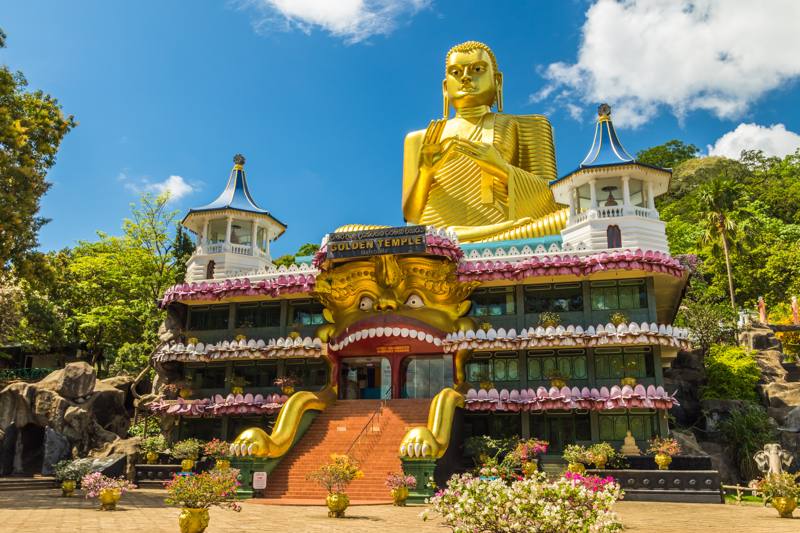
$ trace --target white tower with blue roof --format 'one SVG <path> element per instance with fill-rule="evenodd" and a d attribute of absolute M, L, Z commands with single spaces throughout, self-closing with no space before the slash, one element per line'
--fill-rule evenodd
<path fill-rule="evenodd" d="M 616 133 L 611 117 L 611 109 L 606 103 L 598 107 L 598 116 L 593 143 L 587 155 L 577 169 L 550 183 L 556 201 L 569 206 L 568 224 L 561 232 L 564 248 L 593 250 L 624 249 L 636 249 L 669 252 L 666 238 L 664 222 L 660 220 L 654 201 L 655 197 L 667 193 L 672 174 L 671 170 L 639 162 L 625 150 Z"/>
<path fill-rule="evenodd" d="M 270 253 L 270 243 L 279 237 L 286 229 L 286 225 L 257 205 L 250 194 L 244 169 L 245 159 L 240 153 L 233 158 L 234 164 L 224 191 L 212 202 L 202 207 L 190 209 L 180 224 L 196 235 L 196 251 L 187 263 L 186 282 L 228 278 L 273 266 Z"/>

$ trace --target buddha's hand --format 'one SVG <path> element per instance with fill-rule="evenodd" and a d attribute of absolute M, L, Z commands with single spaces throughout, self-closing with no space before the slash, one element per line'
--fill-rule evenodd
<path fill-rule="evenodd" d="M 434 174 L 444 163 L 451 152 L 454 144 L 448 139 L 441 142 L 441 136 L 447 121 L 443 119 L 441 120 L 431 121 L 426 131 L 421 150 L 421 169 L 430 174 Z"/>
<path fill-rule="evenodd" d="M 452 146 L 454 152 L 470 158 L 483 170 L 491 175 L 500 179 L 504 184 L 508 184 L 508 177 L 510 173 L 510 165 L 493 144 L 471 141 L 463 139 L 455 139 Z"/>
<path fill-rule="evenodd" d="M 423 458 L 428 457 L 437 458 L 440 446 L 430 430 L 426 427 L 421 427 L 414 428 L 408 432 L 401 443 L 399 451 L 401 457 Z"/>

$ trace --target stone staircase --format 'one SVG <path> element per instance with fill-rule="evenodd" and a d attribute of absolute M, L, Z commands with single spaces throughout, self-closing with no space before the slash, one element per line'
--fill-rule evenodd
<path fill-rule="evenodd" d="M 51 489 L 59 486 L 58 482 L 52 477 L 37 476 L 33 477 L 6 477 L 0 478 L 0 492 L 7 491 L 36 490 Z"/>
<path fill-rule="evenodd" d="M 329 460 L 330 455 L 334 453 L 343 454 L 348 452 L 359 461 L 364 477 L 354 481 L 346 490 L 351 500 L 372 501 L 390 501 L 389 492 L 384 483 L 387 472 L 400 472 L 401 464 L 398 454 L 399 443 L 409 428 L 426 424 L 430 400 L 405 399 L 401 400 L 387 400 L 382 409 L 380 400 L 340 400 L 317 417 L 302 438 L 287 454 L 269 476 L 265 496 L 269 500 L 310 500 L 321 501 L 327 495 L 324 490 L 306 479 L 307 475 Z"/>

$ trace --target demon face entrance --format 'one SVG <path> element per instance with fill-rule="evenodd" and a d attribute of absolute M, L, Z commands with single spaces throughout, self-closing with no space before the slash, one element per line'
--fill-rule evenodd
<path fill-rule="evenodd" d="M 373 357 L 353 357 L 344 359 L 340 365 L 339 394 L 340 399 L 373 399 L 388 398 L 390 394 L 392 381 L 392 371 L 390 361 L 384 357 L 375 356 Z"/>

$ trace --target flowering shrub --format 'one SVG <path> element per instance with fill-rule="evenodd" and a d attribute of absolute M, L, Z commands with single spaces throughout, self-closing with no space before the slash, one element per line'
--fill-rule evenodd
<path fill-rule="evenodd" d="M 401 473 L 389 473 L 385 481 L 387 488 L 392 490 L 400 488 L 416 488 L 416 480 L 414 476 L 408 475 Z"/>
<path fill-rule="evenodd" d="M 597 464 L 595 459 L 601 456 L 605 456 L 606 460 L 607 460 L 615 455 L 616 451 L 609 443 L 605 442 L 599 442 L 601 443 L 596 443 L 590 446 L 588 450 L 588 454 L 591 462 Z"/>
<path fill-rule="evenodd" d="M 774 498 L 780 497 L 800 498 L 800 483 L 797 482 L 800 477 L 800 473 L 795 474 L 784 472 L 780 474 L 768 474 L 761 478 L 751 483 L 751 486 L 756 489 L 758 493 L 763 495 L 769 502 Z"/>
<path fill-rule="evenodd" d="M 101 491 L 105 489 L 114 489 L 119 490 L 122 494 L 137 487 L 125 478 L 113 478 L 106 476 L 99 472 L 93 472 L 84 476 L 81 480 L 81 487 L 85 492 L 86 498 L 94 498 L 98 497 Z"/>
<path fill-rule="evenodd" d="M 241 511 L 241 506 L 235 501 L 236 491 L 240 484 L 237 479 L 240 470 L 234 469 L 226 470 L 214 470 L 189 476 L 174 474 L 173 479 L 163 483 L 168 494 L 164 502 L 168 505 L 184 508 L 208 508 L 213 506 L 224 507 L 236 511 Z"/>
<path fill-rule="evenodd" d="M 563 459 L 569 463 L 573 463 L 588 464 L 592 462 L 590 451 L 586 447 L 576 444 L 572 444 L 565 447 L 562 454 Z"/>
<path fill-rule="evenodd" d="M 197 439 L 185 439 L 174 444 L 171 453 L 174 458 L 179 459 L 190 459 L 194 460 L 198 458 L 200 452 L 203 447 L 203 443 Z"/>
<path fill-rule="evenodd" d="M 622 495 L 619 485 L 614 482 L 596 482 L 564 477 L 550 481 L 542 474 L 508 483 L 498 479 L 493 480 L 478 478 L 465 474 L 455 476 L 448 482 L 448 486 L 429 500 L 431 508 L 423 513 L 423 518 L 427 518 L 430 512 L 436 513 L 456 533 L 490 532 L 495 533 L 534 531 L 541 533 L 604 533 L 622 530 L 622 526 L 613 511 L 613 505 Z"/>
<path fill-rule="evenodd" d="M 616 484 L 616 480 L 611 476 L 602 477 L 591 475 L 584 475 L 567 471 L 564 473 L 564 477 L 568 480 L 578 482 L 588 489 L 594 492 L 604 490 L 611 485 Z"/>
<path fill-rule="evenodd" d="M 464 450 L 467 455 L 471 456 L 477 465 L 482 465 L 487 463 L 494 464 L 498 463 L 498 457 L 502 456 L 513 450 L 518 441 L 518 437 L 514 437 L 503 439 L 496 439 L 486 435 L 479 435 L 467 438 L 464 443 Z"/>
<path fill-rule="evenodd" d="M 516 470 L 517 467 L 510 461 L 505 461 L 499 464 L 495 463 L 484 465 L 477 470 L 477 475 L 482 478 L 487 479 L 516 480 L 523 478 Z"/>
<path fill-rule="evenodd" d="M 670 456 L 676 455 L 680 453 L 680 444 L 673 438 L 666 437 L 666 438 L 655 437 L 649 441 L 650 445 L 647 452 L 654 455 L 659 454 L 664 454 Z"/>
<path fill-rule="evenodd" d="M 281 388 L 286 387 L 293 387 L 298 385 L 299 381 L 296 377 L 290 376 L 282 377 L 274 379 L 274 385 Z"/>
<path fill-rule="evenodd" d="M 90 470 L 90 465 L 87 463 L 82 463 L 78 461 L 68 460 L 62 460 L 54 465 L 54 477 L 59 481 L 80 481 Z"/>
<path fill-rule="evenodd" d="M 314 472 L 308 475 L 307 479 L 312 480 L 327 490 L 329 494 L 344 492 L 345 488 L 355 479 L 363 478 L 363 473 L 359 468 L 358 462 L 346 455 L 332 454 L 330 463 L 324 465 Z"/>
<path fill-rule="evenodd" d="M 511 453 L 519 460 L 522 462 L 528 461 L 536 458 L 539 454 L 546 453 L 549 445 L 548 441 L 536 439 L 530 439 L 528 440 L 524 440 L 519 442 Z"/>
<path fill-rule="evenodd" d="M 215 438 L 205 444 L 203 451 L 204 455 L 211 458 L 218 459 L 226 457 L 230 455 L 230 443 L 216 438 Z"/>
<path fill-rule="evenodd" d="M 160 435 L 146 437 L 142 442 L 141 446 L 141 450 L 145 453 L 153 452 L 156 453 L 160 453 L 166 449 L 166 442 L 164 437 L 161 433 Z"/>

